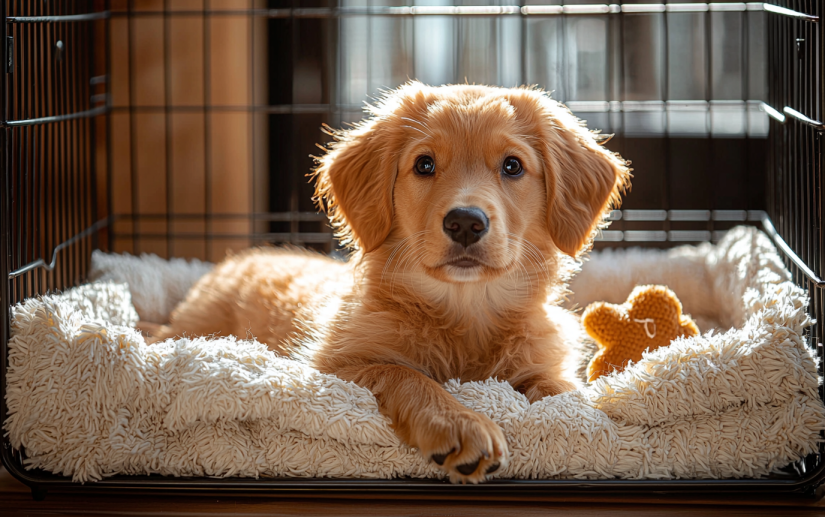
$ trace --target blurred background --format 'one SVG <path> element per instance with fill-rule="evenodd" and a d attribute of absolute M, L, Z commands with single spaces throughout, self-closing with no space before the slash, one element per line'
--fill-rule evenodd
<path fill-rule="evenodd" d="M 361 119 L 363 102 L 412 78 L 434 85 L 463 82 L 509 86 L 532 84 L 549 90 L 592 128 L 617 135 L 607 146 L 632 161 L 635 177 L 622 211 L 599 245 L 621 246 L 642 241 L 664 244 L 718 239 L 725 229 L 748 219 L 748 210 L 764 209 L 767 115 L 761 102 L 767 98 L 765 14 L 760 3 L 689 3 L 608 5 L 590 1 L 488 2 L 481 0 L 396 1 L 112 0 L 109 32 L 111 81 L 110 96 L 110 152 L 100 151 L 100 169 L 112 172 L 97 188 L 110 190 L 114 222 L 108 237 L 113 250 L 220 260 L 226 251 L 264 242 L 300 244 L 331 252 L 337 248 L 330 229 L 311 201 L 313 189 L 307 176 L 326 136 L 319 130 L 323 123 L 339 128 Z"/>

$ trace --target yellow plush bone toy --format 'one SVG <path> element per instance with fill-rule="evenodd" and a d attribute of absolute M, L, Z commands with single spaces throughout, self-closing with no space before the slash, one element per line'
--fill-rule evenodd
<path fill-rule="evenodd" d="M 682 314 L 682 306 L 675 294 L 665 286 L 636 286 L 624 304 L 617 305 L 598 302 L 590 304 L 583 313 L 582 323 L 586 331 L 599 344 L 599 350 L 590 362 L 588 368 L 588 381 L 592 381 L 613 371 L 622 371 L 629 361 L 638 362 L 646 349 L 652 351 L 662 346 L 668 346 L 676 337 L 696 335 L 700 332 L 690 316 Z"/>

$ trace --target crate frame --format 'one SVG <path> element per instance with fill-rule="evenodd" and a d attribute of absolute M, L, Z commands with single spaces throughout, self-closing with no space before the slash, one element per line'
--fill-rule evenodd
<path fill-rule="evenodd" d="M 825 267 L 822 215 L 825 205 L 822 198 L 823 160 L 821 140 L 825 125 L 815 117 L 825 117 L 825 49 L 825 23 L 820 23 L 821 6 L 813 0 L 787 0 L 774 7 L 766 3 L 764 9 L 773 14 L 769 27 L 770 97 L 764 107 L 770 113 L 768 210 L 746 212 L 740 216 L 723 213 L 693 214 L 700 229 L 719 221 L 738 221 L 760 225 L 778 247 L 796 282 L 811 292 L 811 312 L 820 320 L 825 319 L 825 281 L 819 276 Z M 457 486 L 441 480 L 419 479 L 376 480 L 328 479 L 171 478 L 159 476 L 112 476 L 91 484 L 79 485 L 67 478 L 38 470 L 25 470 L 22 451 L 14 451 L 3 435 L 0 451 L 3 463 L 12 475 L 30 487 L 35 498 L 42 499 L 49 490 L 71 491 L 134 490 L 264 491 L 294 494 L 319 493 L 445 494 L 467 496 L 579 494 L 754 494 L 785 494 L 807 497 L 819 496 L 825 477 L 825 442 L 818 453 L 792 465 L 793 475 L 763 479 L 683 480 L 497 480 L 481 485 Z M 34 260 L 21 260 L 20 236 L 15 241 L 14 228 L 14 193 L 21 194 L 23 186 L 13 178 L 15 149 L 20 154 L 20 128 L 72 125 L 92 153 L 98 121 L 103 121 L 109 133 L 110 97 L 94 105 L 95 89 L 65 94 L 62 114 L 35 118 L 10 100 L 7 81 L 0 81 L 0 164 L 3 181 L 0 199 L 0 270 L 8 279 L 0 290 L 0 320 L 0 375 L 4 377 L 7 366 L 11 303 L 27 294 L 75 285 L 88 271 L 91 250 L 111 246 L 116 218 L 111 211 L 111 191 L 107 192 L 109 208 L 100 218 L 93 158 L 78 166 L 88 172 L 87 189 L 77 201 L 70 225 L 47 254 L 48 245 L 28 241 Z M 89 0 L 87 13 L 49 16 L 39 20 L 8 16 L 7 0 L 0 0 L 0 42 L 6 42 L 11 23 L 70 23 L 103 21 L 108 41 L 110 3 Z M 305 9 L 298 8 L 239 13 L 284 18 L 336 17 L 370 13 L 387 16 L 434 15 L 438 12 L 390 12 L 391 8 L 353 8 Z M 658 221 L 667 241 L 678 241 L 669 230 L 669 220 L 685 221 L 687 216 L 669 211 L 650 211 L 665 213 L 643 215 L 635 220 Z M 288 221 L 319 220 L 317 213 L 293 212 L 241 215 L 250 220 L 281 220 Z M 820 376 L 825 376 L 823 324 L 816 324 L 807 337 L 820 358 Z M 794 63 L 787 63 L 792 41 L 808 50 Z M 550 15 L 567 14 L 563 7 L 561 12 L 531 13 L 524 11 L 487 13 L 480 16 L 543 14 Z M 5 382 L 0 381 L 0 414 L 5 415 Z M 5 44 L 5 62 L 22 54 Z M 80 52 L 81 64 L 91 70 L 94 56 L 89 55 L 85 66 Z M 608 4 L 607 10 L 621 16 L 622 9 Z M 31 276 L 47 271 L 56 273 L 55 277 Z M 91 210 L 79 212 L 81 203 L 89 203 Z M 570 14 L 593 7 L 571 7 Z M 60 215 L 52 213 L 51 225 L 56 225 Z M 616 211 L 611 218 L 622 220 L 622 211 Z M 625 232 L 637 231 L 628 221 Z M 820 396 L 825 400 L 825 388 L 820 388 Z M 106 75 L 110 67 L 107 51 Z M 79 40 L 84 35 L 72 33 Z"/>

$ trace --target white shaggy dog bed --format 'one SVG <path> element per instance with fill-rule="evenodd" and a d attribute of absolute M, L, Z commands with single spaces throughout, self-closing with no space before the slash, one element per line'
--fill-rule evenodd
<path fill-rule="evenodd" d="M 139 315 L 162 320 L 209 264 L 96 254 L 93 263 L 97 282 L 15 307 L 7 379 L 8 416 L 3 426 L 15 448 L 24 448 L 27 466 L 70 476 L 77 481 L 97 480 L 114 474 L 160 474 L 178 476 L 439 477 L 437 468 L 398 441 L 368 390 L 275 355 L 256 342 L 231 339 L 182 339 L 149 346 L 133 328 Z M 513 458 L 497 478 L 644 479 L 759 477 L 817 450 L 825 424 L 825 408 L 818 397 L 815 357 L 801 337 L 809 323 L 806 293 L 793 284 L 768 238 L 752 228 L 733 229 L 718 246 L 684 247 L 668 251 L 638 250 L 596 253 L 573 283 L 571 301 L 580 306 L 599 299 L 620 303 L 637 283 L 669 284 L 706 332 L 652 352 L 622 373 L 601 378 L 586 388 L 531 404 L 505 382 L 450 382 L 444 387 L 466 406 L 488 415 L 504 429 Z"/>

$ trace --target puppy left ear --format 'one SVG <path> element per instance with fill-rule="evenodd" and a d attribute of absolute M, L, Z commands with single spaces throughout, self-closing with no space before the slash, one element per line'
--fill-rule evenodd
<path fill-rule="evenodd" d="M 620 204 L 622 192 L 626 189 L 631 175 L 626 162 L 617 155 L 601 147 L 601 142 L 566 108 L 544 96 L 543 149 L 546 170 L 547 210 L 547 224 L 552 238 L 558 249 L 574 258 L 591 244 L 596 231 L 612 207 L 616 207 Z"/>
<path fill-rule="evenodd" d="M 592 242 L 595 231 L 613 206 L 618 206 L 621 192 L 628 176 L 627 168 L 614 157 L 601 149 L 594 149 L 589 146 L 598 144 L 589 142 L 577 138 L 559 147 L 549 143 L 548 153 L 551 157 L 552 179 L 548 178 L 548 228 L 557 247 L 566 254 L 575 257 Z"/>
<path fill-rule="evenodd" d="M 349 130 L 341 131 L 327 130 L 336 140 L 327 154 L 318 159 L 319 165 L 316 170 L 316 204 L 328 214 L 339 239 L 344 245 L 353 246 L 369 253 L 381 245 L 390 233 L 393 214 L 392 193 L 397 171 L 396 154 L 391 151 L 398 136 L 393 134 L 392 126 L 384 117 L 374 116 Z"/>

